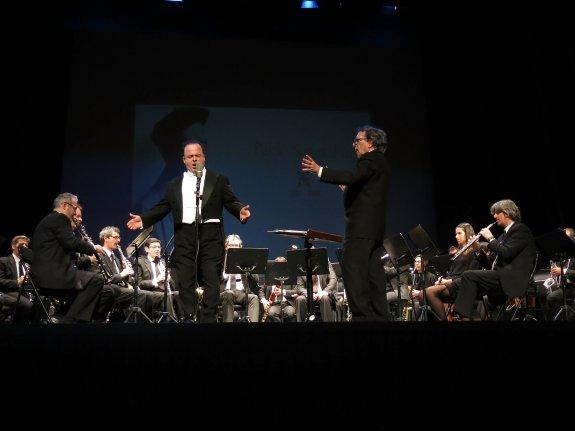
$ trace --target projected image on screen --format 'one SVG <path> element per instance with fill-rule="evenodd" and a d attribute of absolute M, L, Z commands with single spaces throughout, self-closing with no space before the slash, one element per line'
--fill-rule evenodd
<path fill-rule="evenodd" d="M 225 212 L 224 225 L 226 234 L 237 233 L 244 239 L 244 246 L 270 247 L 270 256 L 282 255 L 294 243 L 293 239 L 278 237 L 266 232 L 275 229 L 314 229 L 344 235 L 344 220 L 341 192 L 337 187 L 321 183 L 317 178 L 300 172 L 300 161 L 304 154 L 310 154 L 321 164 L 340 168 L 353 167 L 354 157 L 351 144 L 357 127 L 371 122 L 366 112 L 342 112 L 309 110 L 257 109 L 217 107 L 186 107 L 151 105 L 137 105 L 135 111 L 135 142 L 133 154 L 132 199 L 135 211 L 147 210 L 162 198 L 167 181 L 183 173 L 181 143 L 188 139 L 200 139 L 206 142 L 206 168 L 228 176 L 234 192 L 241 201 L 251 206 L 252 218 L 248 224 L 242 225 L 233 217 Z M 155 227 L 155 235 L 166 241 L 171 236 L 173 229 L 171 217 L 167 217 Z"/>

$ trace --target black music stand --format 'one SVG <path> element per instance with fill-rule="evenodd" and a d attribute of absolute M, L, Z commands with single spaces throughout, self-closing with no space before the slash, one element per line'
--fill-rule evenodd
<path fill-rule="evenodd" d="M 140 316 L 149 323 L 153 321 L 143 312 L 141 308 L 137 306 L 137 302 L 139 290 L 139 268 L 138 259 L 139 249 L 150 236 L 153 230 L 153 225 L 152 225 L 141 232 L 126 248 L 126 252 L 129 257 L 133 257 L 135 262 L 135 270 L 134 275 L 135 279 L 134 284 L 134 295 L 132 303 L 129 309 L 129 312 L 124 322 L 129 323 L 133 317 L 133 323 L 137 323 L 137 316 Z"/>
<path fill-rule="evenodd" d="M 296 284 L 296 277 L 290 274 L 290 268 L 288 262 L 280 262 L 272 260 L 267 262 L 267 266 L 265 278 L 265 285 L 275 286 L 277 282 L 279 282 L 281 291 L 279 298 L 280 304 L 280 321 L 284 321 L 283 310 L 283 285 L 287 283 L 292 285 Z M 273 304 L 269 304 L 270 308 Z M 261 322 L 264 322 L 263 318 Z"/>
<path fill-rule="evenodd" d="M 575 243 L 565 233 L 562 229 L 557 229 L 535 239 L 537 246 L 541 250 L 554 261 L 558 263 L 561 270 L 559 286 L 563 292 L 563 304 L 553 319 L 555 321 L 561 318 L 566 321 L 569 317 L 569 314 L 575 315 L 575 311 L 571 306 L 567 305 L 567 293 L 565 287 L 565 278 L 563 272 L 563 268 L 566 260 L 575 257 Z"/>
<path fill-rule="evenodd" d="M 421 225 L 419 225 L 408 232 L 408 236 L 415 248 L 415 252 L 413 254 L 416 256 L 421 255 L 423 284 L 422 293 L 423 302 L 418 320 L 421 321 L 428 321 L 428 313 L 433 314 L 437 320 L 441 320 L 439 317 L 431 308 L 427 303 L 425 288 L 426 288 L 426 262 L 430 260 L 433 257 L 439 254 L 439 251 Z"/>
<path fill-rule="evenodd" d="M 170 272 L 169 265 L 172 252 L 168 253 L 169 246 L 174 238 L 173 233 L 170 239 L 164 248 L 164 253 L 163 251 L 162 257 L 165 263 L 165 276 L 163 297 L 164 301 L 162 309 L 156 323 L 160 323 L 165 320 L 166 323 L 170 322 L 178 323 L 178 318 L 168 311 L 168 291 L 170 288 Z M 172 300 L 172 311 L 173 309 L 173 295 L 170 299 Z M 170 290 L 170 297 L 172 292 Z"/>
<path fill-rule="evenodd" d="M 452 256 L 449 254 L 442 254 L 444 255 L 439 255 L 432 257 L 429 261 L 428 268 L 433 272 L 439 277 L 445 277 L 447 276 L 452 263 Z"/>
<path fill-rule="evenodd" d="M 400 233 L 384 240 L 383 244 L 386 251 L 386 255 L 382 256 L 382 260 L 389 259 L 396 271 L 398 282 L 398 305 L 397 316 L 398 320 L 403 320 L 404 315 L 403 310 L 404 304 L 401 297 L 401 286 L 400 277 L 401 273 L 406 272 L 401 270 L 401 268 L 411 264 L 414 259 L 408 244 L 403 234 Z M 412 307 L 414 307 L 413 300 L 411 297 Z M 406 298 L 408 302 L 411 298 Z"/>
<path fill-rule="evenodd" d="M 239 321 L 250 322 L 248 311 L 248 294 L 251 293 L 249 277 L 253 274 L 265 274 L 268 262 L 269 248 L 229 248 L 226 252 L 224 264 L 224 271 L 228 274 L 243 274 L 247 276 L 248 281 L 247 286 L 244 286 L 245 300 L 245 317 Z"/>
<path fill-rule="evenodd" d="M 306 276 L 307 306 L 307 316 L 306 321 L 315 321 L 315 316 L 313 309 L 314 304 L 313 297 L 313 275 L 320 275 L 329 274 L 328 260 L 326 248 L 306 248 L 302 250 L 288 250 L 286 254 L 291 273 L 300 276 Z"/>

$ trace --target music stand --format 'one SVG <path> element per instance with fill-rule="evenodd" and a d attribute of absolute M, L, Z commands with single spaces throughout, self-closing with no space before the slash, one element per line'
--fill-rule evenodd
<path fill-rule="evenodd" d="M 535 239 L 537 246 L 541 250 L 555 262 L 558 262 L 561 272 L 559 278 L 559 285 L 563 292 L 563 304 L 553 319 L 555 321 L 562 317 L 564 321 L 568 320 L 569 314 L 575 315 L 575 311 L 571 306 L 567 305 L 567 293 L 565 287 L 565 279 L 563 269 L 566 260 L 575 257 L 575 243 L 565 233 L 562 229 L 557 229 Z"/>
<path fill-rule="evenodd" d="M 452 263 L 452 256 L 449 254 L 445 254 L 441 255 L 438 255 L 431 258 L 427 267 L 439 277 L 443 277 L 447 276 Z"/>
<path fill-rule="evenodd" d="M 134 284 L 134 294 L 132 303 L 129 309 L 129 312 L 124 322 L 129 323 L 133 315 L 133 322 L 136 323 L 138 315 L 145 319 L 148 323 L 152 323 L 152 320 L 143 312 L 141 308 L 137 306 L 137 302 L 139 290 L 139 271 L 138 256 L 140 247 L 141 247 L 151 234 L 153 230 L 153 225 L 152 225 L 141 232 L 126 248 L 126 252 L 129 257 L 134 257 L 135 265 L 135 270 L 134 275 L 135 279 Z"/>
<path fill-rule="evenodd" d="M 295 277 L 290 275 L 290 270 L 288 262 L 278 262 L 270 259 L 267 264 L 265 279 L 265 285 L 266 285 L 275 286 L 277 282 L 280 282 L 280 286 L 281 292 L 279 296 L 280 306 L 280 321 L 284 321 L 283 312 L 283 286 L 286 281 L 290 282 L 286 284 L 296 284 Z M 263 316 L 267 317 L 267 313 L 273 304 L 271 303 Z M 262 318 L 262 322 L 264 322 L 266 318 Z"/>
<path fill-rule="evenodd" d="M 168 311 L 168 292 L 169 290 L 170 300 L 172 300 L 172 304 L 171 311 L 173 311 L 173 298 L 172 293 L 170 287 L 170 274 L 169 263 L 172 253 L 168 253 L 169 246 L 174 238 L 173 233 L 170 239 L 164 248 L 164 253 L 163 251 L 162 257 L 165 263 L 165 270 L 164 293 L 163 291 L 164 301 L 163 306 L 160 315 L 156 321 L 156 323 L 161 323 L 165 319 L 165 323 L 171 321 L 178 324 L 178 319 L 173 313 Z"/>
<path fill-rule="evenodd" d="M 308 248 L 301 250 L 288 250 L 286 254 L 291 273 L 300 276 L 306 276 L 307 306 L 307 321 L 315 321 L 315 316 L 313 309 L 314 302 L 313 299 L 313 275 L 320 275 L 329 274 L 328 260 L 326 248 Z"/>
<path fill-rule="evenodd" d="M 248 284 L 244 286 L 245 300 L 245 317 L 239 321 L 250 322 L 248 311 L 248 295 L 251 291 L 250 286 L 250 276 L 253 274 L 265 274 L 267 268 L 269 248 L 229 248 L 226 252 L 224 263 L 224 271 L 228 274 L 243 274 L 247 276 Z"/>
<path fill-rule="evenodd" d="M 426 261 L 439 254 L 439 251 L 421 225 L 419 225 L 408 232 L 408 236 L 415 248 L 414 256 L 421 255 L 422 273 L 423 281 L 422 296 L 423 302 L 418 320 L 421 321 L 427 321 L 429 312 L 435 316 L 437 320 L 441 320 L 437 314 L 436 314 L 427 303 L 425 288 L 426 290 Z"/>
<path fill-rule="evenodd" d="M 403 310 L 404 305 L 401 296 L 401 289 L 400 274 L 406 271 L 402 271 L 401 268 L 411 264 L 413 260 L 413 256 L 406 240 L 403 234 L 400 233 L 391 237 L 384 239 L 383 244 L 387 254 L 382 256 L 382 260 L 389 259 L 396 271 L 398 280 L 398 311 L 397 311 L 399 319 L 403 320 L 404 315 Z M 414 304 L 413 298 L 412 297 L 411 299 L 413 308 Z M 407 297 L 407 301 L 411 300 Z"/>

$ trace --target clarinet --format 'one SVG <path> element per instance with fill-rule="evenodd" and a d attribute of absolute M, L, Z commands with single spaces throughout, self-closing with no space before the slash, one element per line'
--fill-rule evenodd
<path fill-rule="evenodd" d="M 132 274 L 134 273 L 133 270 L 132 265 L 130 262 L 125 256 L 120 245 L 118 243 L 118 250 L 120 255 L 122 259 L 123 265 L 131 270 Z M 125 285 L 127 287 L 133 289 L 133 286 L 127 281 L 122 281 L 121 283 Z"/>
<path fill-rule="evenodd" d="M 109 284 L 113 276 L 109 274 L 99 255 L 100 254 L 95 250 L 94 255 L 96 258 L 100 273 L 104 278 L 105 284 Z M 82 237 L 82 239 L 88 242 L 93 246 L 95 245 L 92 240 L 87 233 L 85 228 L 83 224 L 79 224 L 77 227 Z"/>

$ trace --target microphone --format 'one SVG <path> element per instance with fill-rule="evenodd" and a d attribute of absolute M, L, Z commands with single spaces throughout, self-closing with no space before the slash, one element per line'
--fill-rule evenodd
<path fill-rule="evenodd" d="M 198 178 L 201 178 L 203 169 L 204 169 L 204 165 L 202 162 L 198 161 L 197 163 L 196 161 L 196 167 L 194 171 L 194 175 Z"/>

